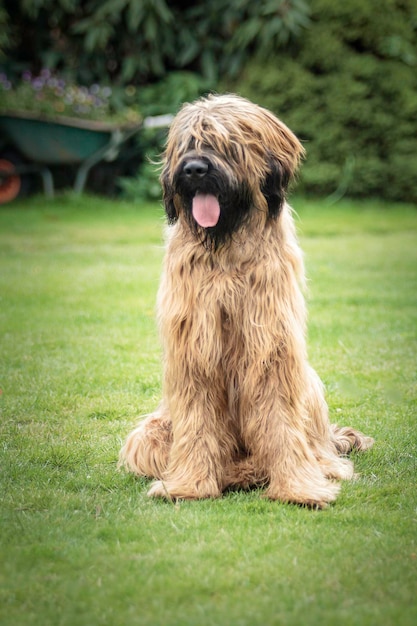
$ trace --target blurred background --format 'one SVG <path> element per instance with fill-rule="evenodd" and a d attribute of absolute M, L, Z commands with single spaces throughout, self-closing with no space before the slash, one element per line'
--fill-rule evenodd
<path fill-rule="evenodd" d="M 336 199 L 345 195 L 409 202 L 417 202 L 417 0 L 351 0 L 342 3 L 331 0 L 195 0 L 191 2 L 175 0 L 0 0 L 0 109 L 22 108 L 25 100 L 18 88 L 31 88 L 36 97 L 26 97 L 26 106 L 59 115 L 68 104 L 68 86 L 83 100 L 94 98 L 96 112 L 104 99 L 112 116 L 129 110 L 142 118 L 176 112 L 181 104 L 211 91 L 237 92 L 274 111 L 302 140 L 308 153 L 297 187 L 303 193 Z M 144 129 L 127 140 L 116 159 L 96 165 L 87 179 L 89 188 L 107 195 L 119 193 L 134 199 L 157 199 L 160 193 L 155 168 L 150 162 L 163 148 L 166 129 Z M 11 158 L 7 139 L 3 138 L 3 154 Z M 65 185 L 68 167 L 60 173 Z M 78 115 L 83 115 L 82 106 L 78 104 Z"/>

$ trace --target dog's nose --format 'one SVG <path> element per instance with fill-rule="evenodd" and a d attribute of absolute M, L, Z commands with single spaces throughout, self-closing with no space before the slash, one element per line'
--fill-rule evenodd
<path fill-rule="evenodd" d="M 201 178 L 205 176 L 208 170 L 208 163 L 198 159 L 194 159 L 187 162 L 184 166 L 183 171 L 186 176 L 190 178 Z"/>

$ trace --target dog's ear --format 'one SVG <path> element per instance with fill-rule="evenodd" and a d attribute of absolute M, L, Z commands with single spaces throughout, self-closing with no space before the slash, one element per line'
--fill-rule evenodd
<path fill-rule="evenodd" d="M 268 110 L 262 109 L 263 120 L 262 129 L 262 139 L 267 151 L 265 157 L 265 170 L 266 174 L 263 185 L 263 192 L 268 204 L 268 210 L 270 217 L 277 217 L 284 202 L 289 183 L 294 177 L 305 152 L 301 143 L 292 131 L 280 120 Z"/>
<path fill-rule="evenodd" d="M 286 193 L 292 172 L 279 161 L 271 157 L 269 160 L 269 165 L 266 176 L 262 185 L 261 190 L 267 202 L 268 208 L 268 216 L 275 219 L 279 214 L 285 199 Z"/>
<path fill-rule="evenodd" d="M 161 183 L 163 191 L 163 201 L 169 224 L 173 224 L 178 220 L 178 214 L 174 202 L 174 192 L 172 186 L 168 181 L 168 176 L 164 171 L 159 179 Z"/>
<path fill-rule="evenodd" d="M 172 194 L 168 196 L 167 197 L 164 193 L 164 204 L 169 224 L 173 224 L 177 221 L 178 217 L 178 214 L 174 203 L 173 196 Z"/>

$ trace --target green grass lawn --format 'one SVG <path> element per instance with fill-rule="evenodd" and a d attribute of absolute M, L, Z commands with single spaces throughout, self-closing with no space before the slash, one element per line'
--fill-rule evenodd
<path fill-rule="evenodd" d="M 154 302 L 161 268 L 163 217 L 161 208 L 68 195 L 49 202 L 41 197 L 0 207 L 0 443 L 1 483 L 0 624 L 14 626 L 334 626 L 414 626 L 417 622 L 416 400 L 417 396 L 417 211 L 412 207 L 344 202 L 324 209 L 319 202 L 295 201 L 309 279 L 309 358 L 326 384 L 333 421 L 362 429 L 377 439 L 373 450 L 355 457 L 358 480 L 344 484 L 338 502 L 321 512 L 263 500 L 259 491 L 229 494 L 218 500 L 172 504 L 146 498 L 148 483 L 116 470 L 119 446 L 139 416 L 155 408 L 161 395 L 160 352 L 154 318 Z"/>

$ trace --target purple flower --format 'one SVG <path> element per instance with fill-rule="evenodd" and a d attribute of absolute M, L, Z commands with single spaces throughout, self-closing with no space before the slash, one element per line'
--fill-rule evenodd
<path fill-rule="evenodd" d="M 32 77 L 32 73 L 28 70 L 25 70 L 22 74 L 22 79 L 27 82 L 31 81 Z"/>
<path fill-rule="evenodd" d="M 42 89 L 44 85 L 44 82 L 42 78 L 41 77 L 37 77 L 32 81 L 32 85 L 35 90 L 38 91 Z"/>
<path fill-rule="evenodd" d="M 85 106 L 81 105 L 77 105 L 74 107 L 74 111 L 80 114 L 85 114 L 89 112 L 89 108 Z"/>
<path fill-rule="evenodd" d="M 102 92 L 103 97 L 108 98 L 110 97 L 112 93 L 112 89 L 109 87 L 103 87 Z"/>

